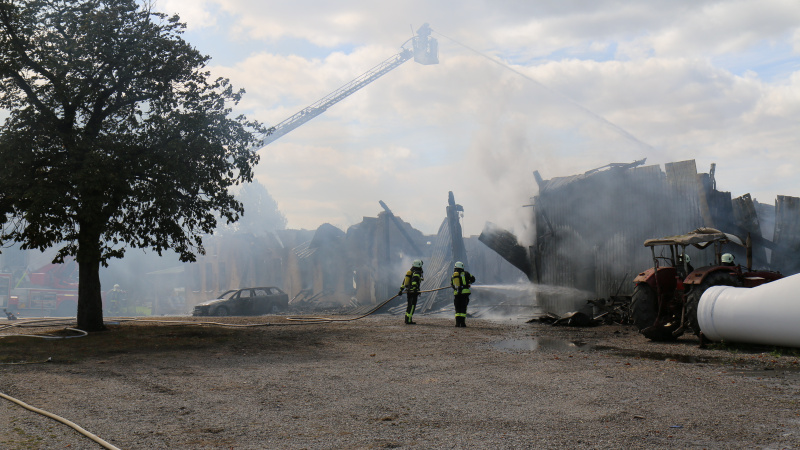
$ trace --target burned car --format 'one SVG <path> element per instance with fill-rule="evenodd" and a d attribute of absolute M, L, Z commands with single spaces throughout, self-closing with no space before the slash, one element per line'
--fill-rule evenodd
<path fill-rule="evenodd" d="M 218 316 L 241 315 L 261 315 L 278 313 L 288 308 L 288 295 L 277 287 L 256 287 L 227 291 L 215 299 L 196 305 L 193 311 L 193 316 Z"/>

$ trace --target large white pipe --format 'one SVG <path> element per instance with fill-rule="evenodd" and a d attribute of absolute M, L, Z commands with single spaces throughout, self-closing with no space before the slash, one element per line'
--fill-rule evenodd
<path fill-rule="evenodd" d="M 727 286 L 714 286 L 707 289 L 700 299 L 698 310 L 698 321 L 700 329 L 707 338 L 713 341 L 727 341 L 793 347 L 800 347 L 800 273 L 753 288 L 739 288 Z"/>

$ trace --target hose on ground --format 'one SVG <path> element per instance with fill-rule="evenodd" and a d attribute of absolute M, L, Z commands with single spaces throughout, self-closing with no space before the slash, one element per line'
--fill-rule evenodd
<path fill-rule="evenodd" d="M 394 299 L 402 295 L 403 294 L 398 294 L 377 305 L 364 314 L 356 317 L 343 319 L 320 317 L 286 317 L 287 320 L 303 324 L 313 324 L 337 322 L 347 322 L 361 319 L 374 313 Z M 433 292 L 450 288 L 449 286 L 434 289 L 419 291 L 421 293 Z"/>
<path fill-rule="evenodd" d="M 22 407 L 31 411 L 60 422 L 70 427 L 102 446 L 103 448 L 111 450 L 120 450 L 120 449 L 97 436 L 89 432 L 78 425 L 64 418 L 27 404 L 15 398 L 2 393 L 0 393 L 0 397 L 1 397 Z"/>
<path fill-rule="evenodd" d="M 144 322 L 183 325 L 193 325 L 200 326 L 207 325 L 234 328 L 247 328 L 277 326 L 304 325 L 338 322 L 348 322 L 358 320 L 373 314 L 390 302 L 402 294 L 397 294 L 372 308 L 364 314 L 350 318 L 308 317 L 302 316 L 286 317 L 287 322 L 279 323 L 234 324 L 209 321 L 191 321 L 173 320 L 145 319 L 137 317 L 127 317 L 113 318 L 115 322 Z M 75 318 L 43 318 L 18 321 L 12 324 L 0 325 L 0 331 L 13 327 L 33 327 L 50 328 L 62 324 L 66 321 L 73 324 Z M 0 334 L 0 338 L 16 336 L 31 337 L 46 339 L 65 339 L 85 336 L 89 334 L 79 329 L 67 326 L 65 330 L 81 333 L 77 336 L 34 335 L 22 334 Z M 439 288 L 419 291 L 420 294 L 442 290 L 451 288 L 449 286 Z"/>

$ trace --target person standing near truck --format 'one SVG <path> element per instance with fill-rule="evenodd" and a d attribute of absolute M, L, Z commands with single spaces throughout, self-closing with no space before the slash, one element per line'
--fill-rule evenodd
<path fill-rule="evenodd" d="M 421 283 L 424 279 L 423 277 L 422 260 L 418 259 L 413 261 L 411 269 L 408 270 L 404 278 L 397 296 L 404 294 L 403 293 L 405 289 L 407 298 L 407 308 L 405 316 L 405 324 L 415 324 L 412 319 L 420 292 Z"/>
<path fill-rule="evenodd" d="M 451 286 L 454 290 L 455 323 L 455 327 L 466 327 L 465 321 L 467 314 L 467 307 L 469 302 L 470 288 L 471 284 L 475 282 L 475 277 L 467 271 L 465 269 L 463 262 L 459 261 L 454 264 L 454 272 L 451 281 Z"/>
<path fill-rule="evenodd" d="M 112 289 L 108 292 L 107 296 L 108 308 L 108 313 L 113 316 L 117 316 L 122 314 L 124 298 L 124 292 L 121 288 L 119 284 L 115 284 Z"/>

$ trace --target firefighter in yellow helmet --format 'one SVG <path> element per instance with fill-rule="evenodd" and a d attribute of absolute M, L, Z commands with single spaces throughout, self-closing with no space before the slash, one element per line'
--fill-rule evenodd
<path fill-rule="evenodd" d="M 726 253 L 721 256 L 721 261 L 722 265 L 727 266 L 733 266 L 735 265 L 734 260 L 734 256 L 730 253 Z"/>
<path fill-rule="evenodd" d="M 112 315 L 118 315 L 122 314 L 124 292 L 121 288 L 119 284 L 115 284 L 112 289 L 108 292 L 107 298 L 108 308 L 108 313 Z"/>
<path fill-rule="evenodd" d="M 418 259 L 413 261 L 412 266 L 407 272 L 404 278 L 397 296 L 404 294 L 403 293 L 405 289 L 407 297 L 407 308 L 405 316 L 405 324 L 416 324 L 412 320 L 413 314 L 416 307 L 417 301 L 420 294 L 420 290 L 421 284 L 424 279 L 422 265 L 423 267 L 423 261 Z"/>
<path fill-rule="evenodd" d="M 454 290 L 455 322 L 455 327 L 466 327 L 465 321 L 467 313 L 467 308 L 469 301 L 470 289 L 470 285 L 475 282 L 475 277 L 465 270 L 463 262 L 455 262 L 454 271 L 451 281 L 451 286 Z"/>

